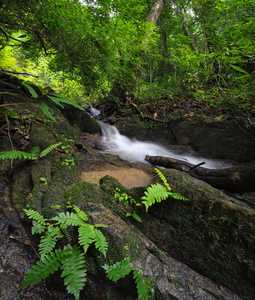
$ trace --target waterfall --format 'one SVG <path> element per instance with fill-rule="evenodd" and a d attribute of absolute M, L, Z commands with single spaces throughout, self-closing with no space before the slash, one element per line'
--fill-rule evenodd
<path fill-rule="evenodd" d="M 102 131 L 102 143 L 104 147 L 104 152 L 119 156 L 122 159 L 132 163 L 137 162 L 149 163 L 145 159 L 146 155 L 153 156 L 163 156 L 184 161 L 195 165 L 204 161 L 207 163 L 201 166 L 202 167 L 212 169 L 222 169 L 228 166 L 223 162 L 211 159 L 207 159 L 198 155 L 194 154 L 178 154 L 176 151 L 167 149 L 167 148 L 157 144 L 149 141 L 145 142 L 136 140 L 135 138 L 131 139 L 121 134 L 115 126 L 107 124 L 101 121 L 98 121 L 101 127 Z M 100 114 L 100 110 L 96 110 L 96 115 Z M 95 113 L 94 107 L 91 112 Z"/>

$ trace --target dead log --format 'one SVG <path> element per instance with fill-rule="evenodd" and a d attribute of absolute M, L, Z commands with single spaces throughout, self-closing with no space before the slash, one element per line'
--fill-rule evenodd
<path fill-rule="evenodd" d="M 187 173 L 193 177 L 204 181 L 216 188 L 225 190 L 231 192 L 239 192 L 239 193 L 255 191 L 255 161 L 252 162 L 235 165 L 228 168 L 220 169 L 207 169 L 200 166 L 200 164 L 194 165 L 184 161 L 167 157 L 159 156 L 146 156 L 146 161 L 147 161 L 154 165 L 161 166 L 167 168 L 171 168 L 179 170 Z"/>

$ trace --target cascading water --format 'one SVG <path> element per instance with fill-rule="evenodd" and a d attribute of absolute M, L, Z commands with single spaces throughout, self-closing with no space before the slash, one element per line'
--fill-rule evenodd
<path fill-rule="evenodd" d="M 220 169 L 228 167 L 225 163 L 216 160 L 203 158 L 197 155 L 183 154 L 179 154 L 160 145 L 150 142 L 145 142 L 139 141 L 135 139 L 131 139 L 121 134 L 115 126 L 107 124 L 101 121 L 98 121 L 102 129 L 102 143 L 105 149 L 104 152 L 109 153 L 113 155 L 117 155 L 124 160 L 134 163 L 135 162 L 139 162 L 148 163 L 145 159 L 146 155 L 153 156 L 163 156 L 188 162 L 192 164 L 196 165 L 204 161 L 207 163 L 201 166 L 202 167 L 212 169 Z M 91 109 L 91 116 L 93 111 L 97 115 L 101 114 L 99 110 Z"/>

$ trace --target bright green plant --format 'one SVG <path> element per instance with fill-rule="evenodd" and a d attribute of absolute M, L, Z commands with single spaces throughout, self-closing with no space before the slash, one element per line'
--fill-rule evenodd
<path fill-rule="evenodd" d="M 135 268 L 129 257 L 126 257 L 128 258 L 124 258 L 121 262 L 118 262 L 112 266 L 106 265 L 103 266 L 107 274 L 106 276 L 110 279 L 114 281 L 118 281 L 119 279 L 124 277 L 130 273 L 132 270 L 133 272 L 133 277 L 136 283 L 138 294 L 138 299 L 143 300 L 148 299 L 148 294 L 152 292 L 153 292 L 153 290 L 150 284 L 150 278 L 144 278 L 142 271 Z"/>
<path fill-rule="evenodd" d="M 33 284 L 38 283 L 45 279 L 60 269 L 68 292 L 74 295 L 75 299 L 79 299 L 80 291 L 85 287 L 87 272 L 85 264 L 85 255 L 89 247 L 94 244 L 96 249 L 106 258 L 108 246 L 107 240 L 103 234 L 98 228 L 105 225 L 99 224 L 93 225 L 87 222 L 88 218 L 86 214 L 75 205 L 69 205 L 68 207 L 71 211 L 58 213 L 58 215 L 48 220 L 39 213 L 33 210 L 24 210 L 27 216 L 33 220 L 32 234 L 43 234 L 39 246 L 39 253 L 41 258 L 27 273 L 23 283 L 20 288 Z M 148 299 L 148 293 L 152 290 L 148 279 L 144 278 L 141 270 L 136 270 L 130 258 L 126 258 L 112 266 L 104 265 L 108 278 L 114 281 L 124 277 L 132 271 L 133 271 L 138 293 L 140 299 Z M 73 239 L 71 233 L 72 228 L 77 228 L 78 236 L 77 240 Z M 66 241 L 66 245 L 62 249 L 57 248 L 57 242 L 61 240 Z"/>
<path fill-rule="evenodd" d="M 171 188 L 168 183 L 167 180 L 163 174 L 156 168 L 155 167 L 156 172 L 163 182 L 163 185 L 159 183 L 153 184 L 146 189 L 144 196 L 140 199 L 144 200 L 142 202 L 145 206 L 147 212 L 149 207 L 153 205 L 156 202 L 162 202 L 160 201 L 165 200 L 169 197 L 173 197 L 172 198 L 185 201 L 190 201 L 184 197 L 180 194 L 171 192 Z"/>
<path fill-rule="evenodd" d="M 40 147 L 34 147 L 29 154 L 29 152 L 27 152 L 16 150 L 10 150 L 8 151 L 0 152 L 0 159 L 25 159 L 36 160 L 36 159 L 44 157 L 61 144 L 63 143 L 59 142 L 52 145 L 51 145 L 42 151 L 40 153 L 39 148 Z"/>
<path fill-rule="evenodd" d="M 33 98 L 37 99 L 37 103 L 43 112 L 48 118 L 56 123 L 56 119 L 54 117 L 52 113 L 53 112 L 51 108 L 45 103 L 37 93 L 33 87 L 33 84 L 25 81 L 22 81 L 22 84 L 28 89 L 30 93 Z M 65 108 L 64 107 L 62 104 L 63 103 L 71 105 L 82 110 L 84 110 L 82 107 L 73 101 L 59 95 L 52 94 L 48 94 L 48 91 L 43 89 L 39 88 L 42 95 L 42 96 L 46 96 L 50 99 L 56 104 L 60 106 L 61 108 Z"/>
<path fill-rule="evenodd" d="M 143 205 L 141 203 L 137 203 L 133 198 L 125 193 L 121 193 L 120 189 L 118 188 L 116 188 L 115 195 L 115 201 L 118 200 L 124 204 L 127 208 L 127 209 L 131 209 L 132 211 L 126 213 L 126 217 L 132 217 L 136 220 L 140 222 L 141 222 L 141 220 L 139 216 L 137 215 L 136 211 L 136 207 L 141 206 Z"/>

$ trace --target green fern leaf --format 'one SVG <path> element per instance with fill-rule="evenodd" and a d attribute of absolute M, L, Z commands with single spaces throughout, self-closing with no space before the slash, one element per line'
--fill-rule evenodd
<path fill-rule="evenodd" d="M 60 226 L 59 226 L 62 233 L 63 231 L 63 233 L 67 239 L 70 244 L 72 241 L 72 237 L 70 233 L 68 232 L 67 228 L 67 224 L 60 224 Z"/>
<path fill-rule="evenodd" d="M 177 193 L 170 193 L 170 195 L 172 198 L 184 201 L 190 201 L 190 200 L 181 195 Z"/>
<path fill-rule="evenodd" d="M 24 281 L 20 288 L 22 288 L 25 286 L 35 284 L 41 281 L 46 278 L 51 274 L 52 274 L 60 268 L 62 259 L 63 259 L 63 252 L 60 248 L 54 252 L 52 252 L 48 255 L 44 257 L 33 266 L 27 273 Z"/>
<path fill-rule="evenodd" d="M 58 227 L 48 227 L 48 232 L 47 230 L 44 236 L 42 236 L 39 247 L 39 253 L 41 257 L 43 257 L 53 250 L 56 244 L 57 240 L 63 237 Z"/>
<path fill-rule="evenodd" d="M 78 206 L 74 205 L 72 207 L 81 220 L 85 221 L 84 222 L 88 221 L 88 217 L 87 216 Z"/>
<path fill-rule="evenodd" d="M 155 169 L 158 175 L 161 179 L 168 190 L 171 191 L 171 188 L 168 183 L 167 180 L 160 170 L 159 171 L 156 167 Z"/>
<path fill-rule="evenodd" d="M 39 155 L 40 159 L 41 158 L 47 155 L 48 154 L 57 147 L 63 143 L 61 142 L 57 142 L 59 143 L 56 143 L 52 145 L 51 145 L 42 151 Z"/>
<path fill-rule="evenodd" d="M 89 224 L 85 224 L 81 226 L 80 226 L 78 231 L 79 233 L 79 238 L 78 236 L 79 243 L 83 248 L 84 250 L 84 252 L 85 254 L 90 245 L 91 244 L 93 243 L 96 236 L 95 229 L 94 231 L 94 226 Z"/>
<path fill-rule="evenodd" d="M 39 234 L 45 231 L 46 227 L 46 226 L 41 224 L 34 221 L 33 220 L 33 225 L 31 229 L 32 235 L 36 234 L 37 233 Z"/>
<path fill-rule="evenodd" d="M 146 213 L 148 210 L 148 208 L 156 202 L 160 202 L 163 200 L 167 199 L 170 195 L 170 193 L 167 187 L 162 185 L 158 183 L 157 183 L 148 187 L 144 194 L 144 196 L 140 199 L 145 200 L 141 202 L 145 205 L 146 209 Z"/>
<path fill-rule="evenodd" d="M 78 215 L 72 212 L 71 213 L 69 212 L 63 213 L 65 212 L 62 212 L 58 214 L 59 215 L 55 217 L 50 220 L 54 220 L 60 223 L 69 225 L 74 226 L 79 226 L 84 224 L 84 223 L 78 216 Z"/>
<path fill-rule="evenodd" d="M 44 218 L 41 214 L 34 210 L 30 209 L 31 210 L 24 209 L 24 211 L 30 220 L 31 219 L 32 219 L 38 223 L 42 225 L 46 225 L 47 219 Z"/>
<path fill-rule="evenodd" d="M 94 229 L 95 235 L 94 242 L 95 240 L 95 246 L 106 258 L 106 253 L 108 249 L 108 244 L 105 237 L 101 231 L 97 229 Z"/>
<path fill-rule="evenodd" d="M 83 288 L 85 286 L 86 278 L 85 260 L 79 248 L 76 245 L 72 247 L 70 245 L 69 248 L 65 249 L 65 256 L 62 262 L 62 267 L 61 265 L 62 272 L 61 277 L 65 277 L 64 279 L 64 283 L 67 287 L 67 291 L 75 296 L 75 299 L 79 299 L 79 293 Z"/>
<path fill-rule="evenodd" d="M 32 160 L 37 159 L 37 155 L 33 153 L 24 152 L 24 151 L 13 150 L 9 150 L 9 151 L 0 152 L 0 159 L 28 159 Z"/>
<path fill-rule="evenodd" d="M 131 260 L 128 256 L 121 261 L 111 266 L 109 265 L 104 265 L 103 268 L 104 268 L 106 272 L 106 276 L 111 280 L 113 281 L 117 281 L 122 278 L 123 278 L 127 275 L 133 270 L 135 269 L 133 263 L 132 265 Z"/>
<path fill-rule="evenodd" d="M 138 298 L 141 300 L 147 300 L 148 298 L 149 293 L 152 291 L 152 286 L 149 284 L 151 280 L 150 278 L 144 278 L 142 271 L 140 270 L 135 269 L 133 272 L 133 277 L 135 280 L 136 285 L 138 294 Z"/>

